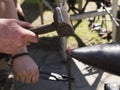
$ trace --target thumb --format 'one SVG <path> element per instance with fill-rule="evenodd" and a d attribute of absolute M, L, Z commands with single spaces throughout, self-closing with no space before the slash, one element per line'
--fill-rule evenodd
<path fill-rule="evenodd" d="M 28 42 L 35 43 L 37 43 L 39 40 L 38 36 L 36 34 L 29 30 L 25 29 L 25 32 L 24 32 L 26 35 L 27 40 L 28 38 Z"/>
<path fill-rule="evenodd" d="M 28 22 L 21 21 L 17 21 L 17 25 L 18 24 L 23 27 L 21 27 L 22 29 L 21 29 L 25 35 L 25 37 L 28 41 L 29 42 L 33 43 L 37 43 L 39 40 L 38 36 L 33 32 L 27 29 L 29 29 L 33 27 L 32 24 L 31 24 Z M 22 30 L 23 28 L 25 30 Z"/>
<path fill-rule="evenodd" d="M 26 29 L 22 27 L 20 27 L 20 32 L 24 35 L 24 39 L 26 39 L 26 41 L 33 43 L 37 43 L 39 40 L 38 35 L 37 35 L 33 32 L 28 29 Z"/>

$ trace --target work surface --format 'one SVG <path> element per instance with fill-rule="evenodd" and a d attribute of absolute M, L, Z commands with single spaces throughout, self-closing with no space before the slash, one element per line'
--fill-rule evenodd
<path fill-rule="evenodd" d="M 59 74 L 63 74 L 67 75 L 67 62 L 65 63 L 62 62 L 62 59 L 60 55 L 59 42 L 59 40 L 55 38 L 42 38 L 44 39 L 40 40 L 40 43 L 33 45 L 30 46 L 29 49 L 30 54 L 39 66 L 41 71 L 58 73 Z M 103 89 L 105 83 L 116 82 L 120 82 L 120 77 L 106 73 L 93 67 L 87 65 L 77 61 L 78 60 L 71 60 L 71 69 L 72 77 L 76 78 L 75 79 L 73 83 L 72 81 L 72 90 L 105 90 Z M 40 79 L 39 82 L 33 85 L 32 84 L 28 85 L 25 84 L 15 83 L 15 90 L 68 90 L 68 82 L 53 81 Z M 27 17 L 29 22 L 31 22 L 36 25 L 40 23 L 39 16 L 39 9 L 35 6 L 34 8 L 32 5 L 26 6 L 25 2 L 23 5 L 22 3 L 23 9 L 25 12 L 26 17 Z M 47 17 L 45 19 L 47 18 L 47 21 L 50 21 L 48 20 L 49 18 Z M 87 7 L 90 8 L 91 10 L 91 7 Z M 49 16 L 48 14 L 46 15 Z M 34 20 L 37 19 L 36 21 Z"/>
<path fill-rule="evenodd" d="M 97 70 L 96 68 L 89 66 L 77 61 L 78 60 L 71 60 L 71 69 L 72 77 L 76 78 L 75 79 L 72 83 L 72 90 L 104 90 L 103 88 L 105 83 L 116 82 L 120 82 L 120 77 L 103 72 L 101 70 Z M 59 48 L 59 44 L 41 43 L 40 41 L 40 43 L 33 45 L 30 46 L 29 49 L 30 54 L 34 59 L 39 66 L 41 71 L 50 72 L 58 73 L 59 74 L 63 74 L 67 75 L 67 62 L 65 63 L 63 63 L 61 57 L 60 58 Z M 15 90 L 68 90 L 68 82 L 54 81 L 40 79 L 39 82 L 33 85 L 32 84 L 28 85 L 23 84 L 15 83 Z M 56 39 L 52 39 L 53 41 L 57 41 Z M 58 48 L 55 48 L 56 44 L 57 45 Z M 47 42 L 48 41 L 44 39 L 44 41 L 45 41 Z"/>

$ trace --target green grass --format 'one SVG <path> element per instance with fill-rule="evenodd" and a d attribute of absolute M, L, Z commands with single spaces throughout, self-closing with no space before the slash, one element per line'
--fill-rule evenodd
<path fill-rule="evenodd" d="M 88 26 L 89 22 L 85 19 L 83 20 L 82 21 L 75 30 L 76 35 L 86 44 L 84 45 L 93 45 L 98 44 L 105 43 L 109 42 L 105 39 L 101 39 L 98 35 L 98 33 L 94 31 L 94 32 L 90 30 Z M 71 47 L 71 46 L 74 47 L 78 47 L 78 44 L 75 38 L 71 36 L 71 37 L 68 38 L 68 46 Z M 76 21 L 73 21 L 74 24 Z"/>

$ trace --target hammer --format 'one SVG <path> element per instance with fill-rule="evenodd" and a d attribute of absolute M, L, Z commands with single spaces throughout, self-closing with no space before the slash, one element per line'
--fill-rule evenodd
<path fill-rule="evenodd" d="M 73 35 L 74 33 L 73 25 L 69 14 L 67 13 L 68 12 L 63 9 L 59 7 L 56 7 L 53 17 L 54 18 L 54 22 L 51 23 L 51 24 L 40 26 L 36 26 L 35 28 L 35 26 L 32 28 L 30 30 L 37 34 L 43 34 L 54 31 L 56 30 L 58 34 L 60 37 Z"/>

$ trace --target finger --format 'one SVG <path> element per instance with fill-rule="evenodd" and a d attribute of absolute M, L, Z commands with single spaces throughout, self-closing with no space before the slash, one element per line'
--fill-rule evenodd
<path fill-rule="evenodd" d="M 18 77 L 19 75 L 19 82 L 24 83 L 25 83 L 25 76 L 27 76 L 26 71 L 21 72 L 23 73 L 19 73 Z"/>
<path fill-rule="evenodd" d="M 16 75 L 15 74 L 15 78 L 17 82 L 24 83 L 24 77 Z"/>
<path fill-rule="evenodd" d="M 18 24 L 23 27 L 28 29 L 33 27 L 32 24 L 28 23 L 30 22 L 21 21 L 17 21 L 17 25 Z"/>
<path fill-rule="evenodd" d="M 26 39 L 26 42 L 37 43 L 39 40 L 38 36 L 33 32 L 27 29 L 20 27 L 21 31 L 21 33 L 25 34 L 24 35 L 23 38 Z"/>
<path fill-rule="evenodd" d="M 21 9 L 17 9 L 17 13 L 22 16 L 25 17 L 25 16 L 22 10 Z"/>
<path fill-rule="evenodd" d="M 24 82 L 27 84 L 30 84 L 31 82 L 32 76 L 27 77 L 26 75 Z"/>
<path fill-rule="evenodd" d="M 18 28 L 22 31 L 20 32 L 23 33 L 25 38 L 28 39 L 26 40 L 33 43 L 37 43 L 38 41 L 39 40 L 37 35 L 33 32 L 28 29 L 22 28 L 25 27 L 31 27 L 31 24 L 27 22 L 19 21 L 17 22 L 22 26 L 24 27 L 20 27 Z"/>
<path fill-rule="evenodd" d="M 21 83 L 25 83 L 25 76 L 21 76 L 20 75 L 19 80 Z"/>
<path fill-rule="evenodd" d="M 16 81 L 20 81 L 19 76 L 14 75 L 16 76 L 15 77 Z"/>
<path fill-rule="evenodd" d="M 18 76 L 16 72 L 13 71 L 15 70 L 12 70 L 15 78 L 17 80 L 15 81 L 20 81 L 19 76 L 19 74 Z"/>
<path fill-rule="evenodd" d="M 28 38 L 28 42 L 37 43 L 39 40 L 38 36 L 34 33 L 31 31 L 27 30 L 24 32 L 26 35 L 27 40 Z"/>
<path fill-rule="evenodd" d="M 32 77 L 31 83 L 32 82 L 34 85 L 37 81 L 38 83 L 39 77 L 39 72 L 36 72 Z"/>

